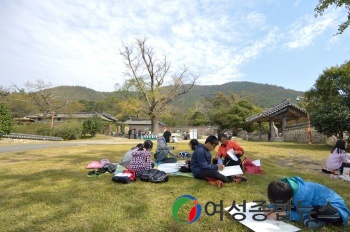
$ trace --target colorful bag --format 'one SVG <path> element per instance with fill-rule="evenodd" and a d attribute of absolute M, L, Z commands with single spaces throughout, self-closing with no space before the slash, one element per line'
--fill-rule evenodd
<path fill-rule="evenodd" d="M 105 158 L 106 159 L 102 159 L 100 162 L 102 166 L 102 167 L 106 164 L 110 163 L 110 161 L 109 160 Z"/>
<path fill-rule="evenodd" d="M 86 169 L 96 169 L 104 167 L 103 166 L 100 162 L 96 161 L 92 161 L 91 163 L 87 165 Z"/>
<path fill-rule="evenodd" d="M 135 171 L 127 169 L 125 170 L 121 173 L 125 176 L 128 176 L 129 180 L 133 182 L 134 181 L 136 181 L 136 175 Z"/>
<path fill-rule="evenodd" d="M 112 181 L 116 182 L 117 183 L 121 183 L 128 184 L 133 182 L 136 181 L 136 175 L 135 171 L 131 170 L 125 170 L 121 173 L 119 173 L 114 176 L 113 175 Z"/>
<path fill-rule="evenodd" d="M 263 172 L 263 168 L 262 170 L 261 166 L 256 166 L 253 162 L 253 160 L 247 157 L 242 161 L 243 169 L 244 173 L 249 174 L 262 174 Z"/>

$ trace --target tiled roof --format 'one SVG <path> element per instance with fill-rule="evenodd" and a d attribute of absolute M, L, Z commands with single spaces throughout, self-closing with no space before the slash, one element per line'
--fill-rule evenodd
<path fill-rule="evenodd" d="M 55 118 L 60 118 L 64 119 L 68 118 L 69 120 L 70 118 L 85 119 L 91 118 L 95 115 L 99 116 L 102 120 L 112 122 L 112 121 L 116 122 L 117 120 L 118 119 L 108 114 L 104 113 L 100 114 L 102 113 L 84 112 L 80 112 L 78 113 L 67 114 L 65 113 L 59 113 L 55 114 Z M 25 117 L 32 119 L 40 118 L 45 117 L 43 118 L 51 118 L 52 116 L 52 114 L 46 114 L 46 116 L 44 117 L 42 113 L 37 115 L 28 115 Z"/>
<path fill-rule="evenodd" d="M 271 108 L 265 110 L 261 113 L 254 115 L 250 117 L 246 118 L 246 122 L 249 123 L 255 122 L 261 120 L 266 119 L 280 111 L 287 108 L 293 108 L 299 111 L 304 114 L 307 114 L 306 110 L 290 102 L 290 98 L 289 100 L 288 98 L 276 105 Z"/>
<path fill-rule="evenodd" d="M 112 115 L 104 112 L 101 114 L 105 117 L 110 119 L 114 121 L 118 121 L 118 119 Z"/>

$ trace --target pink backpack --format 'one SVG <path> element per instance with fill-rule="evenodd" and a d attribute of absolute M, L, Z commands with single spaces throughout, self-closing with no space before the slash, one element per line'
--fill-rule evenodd
<path fill-rule="evenodd" d="M 89 169 L 96 169 L 104 167 L 103 166 L 100 162 L 96 161 L 93 161 L 89 164 L 88 164 L 86 168 Z"/>
<path fill-rule="evenodd" d="M 99 162 L 102 164 L 102 168 L 105 164 L 109 164 L 111 162 L 107 159 L 103 159 Z"/>

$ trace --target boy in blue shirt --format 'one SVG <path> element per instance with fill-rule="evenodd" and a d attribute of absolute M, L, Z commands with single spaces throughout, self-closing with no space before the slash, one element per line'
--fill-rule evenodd
<path fill-rule="evenodd" d="M 279 181 L 272 181 L 267 188 L 267 197 L 276 210 L 276 205 L 284 205 L 289 204 L 291 208 L 284 211 L 274 212 L 269 214 L 268 219 L 274 219 L 283 216 L 291 221 L 298 221 L 303 222 L 306 227 L 311 228 L 320 228 L 328 224 L 339 225 L 343 224 L 344 226 L 348 226 L 348 219 L 350 215 L 350 212 L 342 198 L 332 190 L 320 184 L 311 182 L 307 182 L 296 176 L 291 178 L 283 178 Z"/>
<path fill-rule="evenodd" d="M 207 180 L 209 184 L 216 186 L 220 188 L 223 186 L 223 183 L 234 182 L 247 181 L 246 177 L 240 176 L 225 176 L 218 172 L 224 169 L 224 164 L 219 164 L 215 165 L 211 164 L 212 156 L 210 152 L 214 150 L 219 143 L 217 137 L 210 135 L 206 139 L 204 144 L 199 144 L 195 146 L 194 151 L 191 158 L 190 167 L 194 177 L 197 179 L 202 179 Z"/>

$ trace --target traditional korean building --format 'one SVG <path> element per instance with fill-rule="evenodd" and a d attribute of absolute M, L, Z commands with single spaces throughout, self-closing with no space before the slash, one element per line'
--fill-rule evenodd
<path fill-rule="evenodd" d="M 283 141 L 283 133 L 287 127 L 292 126 L 299 125 L 299 120 L 305 121 L 304 126 L 309 127 L 307 128 L 310 132 L 310 124 L 308 124 L 308 115 L 306 110 L 294 104 L 288 98 L 280 103 L 270 108 L 266 109 L 262 112 L 258 114 L 252 116 L 246 119 L 247 123 L 259 123 L 259 141 L 261 141 L 261 123 L 265 122 L 269 122 L 269 141 Z"/>

